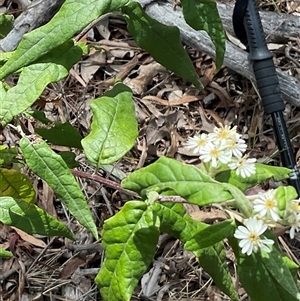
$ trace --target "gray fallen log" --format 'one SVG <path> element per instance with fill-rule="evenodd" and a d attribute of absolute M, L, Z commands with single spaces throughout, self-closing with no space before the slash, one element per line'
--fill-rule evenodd
<path fill-rule="evenodd" d="M 184 43 L 193 47 L 198 50 L 206 53 L 215 59 L 215 50 L 214 46 L 206 32 L 192 30 L 194 29 L 187 25 L 184 19 L 180 8 L 174 9 L 171 3 L 166 2 L 162 3 L 152 2 L 144 6 L 146 13 L 150 16 L 163 24 L 176 26 L 180 29 L 181 37 Z M 244 51 L 231 43 L 227 41 L 226 44 L 226 51 L 224 61 L 224 65 L 244 76 L 249 79 L 254 81 L 254 74 L 248 60 L 248 54 Z M 286 74 L 277 68 L 277 74 L 278 74 L 283 97 L 284 99 L 293 105 L 300 106 L 300 85 L 296 79 Z"/>
<path fill-rule="evenodd" d="M 137 0 L 144 6 L 147 13 L 153 18 L 167 25 L 174 25 L 180 28 L 182 39 L 185 43 L 199 50 L 208 54 L 214 58 L 215 56 L 214 46 L 208 36 L 205 32 L 198 32 L 189 27 L 185 22 L 179 7 L 173 8 L 173 0 L 158 2 L 155 0 Z M 4 39 L 0 40 L 0 52 L 14 50 L 25 33 L 47 22 L 60 7 L 64 0 L 47 0 L 47 6 L 43 0 L 36 0 L 16 19 L 13 30 Z M 285 41 L 287 37 L 297 37 L 300 31 L 300 18 L 289 15 L 280 15 L 269 12 L 261 12 L 263 26 L 266 34 L 269 38 L 269 41 Z M 226 42 L 226 52 L 224 61 L 224 65 L 239 73 L 249 79 L 254 80 L 254 75 L 247 59 L 247 53 L 229 42 Z M 300 106 L 300 85 L 296 79 L 277 69 L 283 96 L 285 100 L 296 106 Z M 233 4 L 217 3 L 220 16 L 227 31 L 233 33 L 231 21 Z"/>
<path fill-rule="evenodd" d="M 300 28 L 300 19 L 299 17 L 287 14 L 280 14 L 271 12 L 260 11 L 260 15 L 265 34 L 268 42 L 281 43 L 287 42 L 291 37 L 295 38 L 299 36 Z M 234 3 L 221 3 L 217 2 L 217 5 L 220 17 L 222 20 L 224 28 L 231 34 L 234 35 L 232 23 L 232 18 Z"/>
<path fill-rule="evenodd" d="M 44 24 L 50 20 L 54 14 L 58 11 L 64 0 L 38 0 L 30 2 L 27 7 L 23 7 L 24 11 L 16 18 L 13 29 L 10 32 L 4 39 L 0 40 L 0 52 L 5 52 L 14 50 L 17 46 L 22 38 L 24 34 Z M 23 1 L 22 5 L 26 5 L 24 1 Z"/>

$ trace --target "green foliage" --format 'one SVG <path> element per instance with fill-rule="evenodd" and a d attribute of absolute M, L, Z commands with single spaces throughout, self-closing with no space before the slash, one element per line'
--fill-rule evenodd
<path fill-rule="evenodd" d="M 292 170 L 284 167 L 270 166 L 264 164 L 256 163 L 256 173 L 246 178 L 237 175 L 235 171 L 228 171 L 220 172 L 216 177 L 217 181 L 229 183 L 235 186 L 239 189 L 243 191 L 256 185 L 268 179 L 273 177 L 275 181 L 279 181 L 288 178 Z"/>
<path fill-rule="evenodd" d="M 76 155 L 73 152 L 69 151 L 61 151 L 63 152 L 59 152 L 59 154 L 65 162 L 70 169 L 71 169 L 75 168 L 79 166 L 79 163 L 74 159 L 76 159 Z"/>
<path fill-rule="evenodd" d="M 54 126 L 49 128 L 35 128 L 35 132 L 51 143 L 58 145 L 78 148 L 80 149 L 82 148 L 81 143 L 82 137 L 78 131 L 68 122 L 63 123 L 59 122 L 55 122 Z"/>
<path fill-rule="evenodd" d="M 0 248 L 0 258 L 9 258 L 13 257 L 13 255 L 10 251 L 6 251 L 6 250 Z"/>
<path fill-rule="evenodd" d="M 128 301 L 131 299 L 131 295 L 141 276 L 145 273 L 153 258 L 159 234 L 159 220 L 150 208 L 145 202 L 137 201 L 131 201 L 126 203 L 120 212 L 105 222 L 102 235 L 102 243 L 106 253 L 105 259 L 95 280 L 100 289 L 103 300 Z"/>
<path fill-rule="evenodd" d="M 299 291 L 291 274 L 288 268 L 285 264 L 281 256 L 277 250 L 273 249 L 271 253 L 267 254 L 264 252 L 251 254 L 251 256 L 238 255 L 238 272 L 240 281 L 253 301 L 269 300 L 280 301 L 293 301 L 300 300 L 300 296 Z"/>
<path fill-rule="evenodd" d="M 5 196 L 10 196 L 16 199 L 22 200 L 28 203 L 33 203 L 35 200 L 35 191 L 32 185 L 30 180 L 27 176 L 16 170 L 10 169 L 0 168 L 0 197 Z"/>
<path fill-rule="evenodd" d="M 13 27 L 14 17 L 11 15 L 0 14 L 0 39 L 2 39 L 10 32 Z"/>
<path fill-rule="evenodd" d="M 231 277 L 226 261 L 226 253 L 222 242 L 216 243 L 216 242 L 221 241 L 225 234 L 224 232 L 231 233 L 232 229 L 231 221 L 223 233 L 216 233 L 215 237 L 211 239 L 205 235 L 211 231 L 211 229 L 219 228 L 219 223 L 214 226 L 209 226 L 204 223 L 201 223 L 194 220 L 188 215 L 184 206 L 180 203 L 154 203 L 153 208 L 161 220 L 160 222 L 161 226 L 160 228 L 162 232 L 167 233 L 183 242 L 186 249 L 194 253 L 200 260 L 200 264 L 213 279 L 216 285 L 226 293 L 233 301 L 238 301 L 239 299 L 233 283 Z M 202 242 L 202 246 L 206 245 L 208 247 L 202 248 L 197 245 Z M 224 224 L 220 223 L 223 229 Z"/>
<path fill-rule="evenodd" d="M 32 143 L 26 138 L 22 138 L 20 142 L 20 146 L 27 164 L 32 171 L 44 180 L 45 180 L 58 196 L 62 202 L 66 205 L 72 215 L 84 226 L 92 232 L 95 238 L 98 238 L 97 229 L 84 196 L 78 184 L 63 159 L 57 154 L 42 140 L 37 143 Z"/>
<path fill-rule="evenodd" d="M 41 58 L 33 64 L 23 69 L 16 86 L 8 90 L 3 99 L 0 108 L 0 120 L 3 126 L 13 119 L 12 118 L 25 110 L 35 102 L 35 101 L 41 94 L 49 83 L 58 81 L 68 75 L 70 69 L 79 59 L 82 53 L 80 48 L 74 45 L 72 41 L 70 41 L 54 49 L 46 56 Z M 0 70 L 5 69 L 6 64 Z"/>
<path fill-rule="evenodd" d="M 236 227 L 234 222 L 231 220 L 227 220 L 222 222 L 206 227 L 202 230 L 196 233 L 186 242 L 184 246 L 187 250 L 195 252 L 200 252 L 199 256 L 201 253 L 201 249 L 203 249 L 213 245 L 221 241 L 231 235 L 233 235 L 234 231 Z"/>
<path fill-rule="evenodd" d="M 0 145 L 0 166 L 6 166 L 12 162 L 15 157 L 16 157 L 18 153 L 16 148 L 14 147 L 10 147 L 9 149 L 8 145 Z"/>
<path fill-rule="evenodd" d="M 178 195 L 186 199 L 191 203 L 203 206 L 213 203 L 223 202 L 225 200 L 231 199 L 232 197 L 230 193 L 222 184 L 215 181 L 208 175 L 204 173 L 194 166 L 184 164 L 178 161 L 164 157 L 161 157 L 154 163 L 133 173 L 122 181 L 122 187 L 136 192 L 143 197 L 145 196 L 147 191 L 152 190 L 165 194 Z"/>
<path fill-rule="evenodd" d="M 135 115 L 135 108 L 132 99 L 132 92 L 128 87 L 118 81 L 112 90 L 108 91 L 101 97 L 94 100 L 91 104 L 91 108 L 93 112 L 93 120 L 90 134 L 82 140 L 82 145 L 88 159 L 99 167 L 104 164 L 109 164 L 115 162 L 128 152 L 133 146 L 138 134 L 138 127 Z"/>
<path fill-rule="evenodd" d="M 209 247 L 201 250 L 198 255 L 199 256 L 200 264 L 204 270 L 208 272 L 213 279 L 217 286 L 234 301 L 240 300 L 236 291 L 235 285 L 233 284 L 231 275 L 228 268 L 227 262 L 226 251 L 223 244 L 221 242 Z"/>
<path fill-rule="evenodd" d="M 205 30 L 208 34 L 216 47 L 216 62 L 217 70 L 221 68 L 223 62 L 225 51 L 225 32 L 221 21 L 218 17 L 218 10 L 216 4 L 213 0 L 181 0 L 182 10 L 183 8 L 183 14 L 186 21 L 190 26 L 196 30 Z"/>
<path fill-rule="evenodd" d="M 178 28 L 173 26 L 166 26 L 151 18 L 145 13 L 139 3 L 132 1 L 122 8 L 123 15 L 128 23 L 128 31 L 134 36 L 137 43 L 140 47 L 148 51 L 157 62 L 161 63 L 176 74 L 192 82 L 197 88 L 202 89 L 203 87 L 189 57 L 183 47 L 180 41 L 180 33 Z"/>
<path fill-rule="evenodd" d="M 98 239 L 98 232 L 85 198 L 70 169 L 78 166 L 73 151 L 55 153 L 47 143 L 51 143 L 76 148 L 76 154 L 83 149 L 88 161 L 124 179 L 124 173 L 110 165 L 123 156 L 133 147 L 138 131 L 132 92 L 128 87 L 117 81 L 113 88 L 100 97 L 92 101 L 91 107 L 93 118 L 90 132 L 84 139 L 70 123 L 51 122 L 43 112 L 28 109 L 43 92 L 47 85 L 65 78 L 74 64 L 79 61 L 83 53 L 87 54 L 90 48 L 81 42 L 74 44 L 72 37 L 97 18 L 107 13 L 120 10 L 125 18 L 130 32 L 139 46 L 147 51 L 160 63 L 181 77 L 191 82 L 198 88 L 202 87 L 192 62 L 182 46 L 178 28 L 164 25 L 149 17 L 138 2 L 126 0 L 66 0 L 57 14 L 45 25 L 25 35 L 15 52 L 0 54 L 0 81 L 15 72 L 19 73 L 18 83 L 11 88 L 6 82 L 0 82 L 0 116 L 1 128 L 10 123 L 17 123 L 19 114 L 24 113 L 43 123 L 43 127 L 35 128 L 36 132 L 49 142 L 44 141 L 34 135 L 34 141 L 24 137 L 19 141 L 21 153 L 15 147 L 0 146 L 0 222 L 6 225 L 12 225 L 32 234 L 64 236 L 74 240 L 74 234 L 63 224 L 35 205 L 35 192 L 29 179 L 16 168 L 17 163 L 25 164 L 36 175 L 46 181 L 73 216 Z M 180 240 L 185 248 L 199 258 L 200 265 L 213 279 L 215 284 L 234 301 L 239 300 L 226 260 L 226 249 L 222 240 L 228 240 L 236 255 L 240 280 L 252 300 L 300 300 L 295 278 L 297 266 L 273 247 L 270 253 L 260 252 L 245 257 L 239 249 L 237 239 L 233 236 L 236 226 L 234 219 L 230 219 L 210 225 L 192 219 L 188 213 L 183 202 L 204 206 L 214 204 L 226 207 L 226 200 L 237 209 L 234 214 L 241 214 L 241 219 L 253 216 L 252 204 L 243 192 L 269 178 L 281 180 L 289 177 L 290 169 L 256 164 L 256 174 L 246 178 L 237 175 L 235 171 L 210 172 L 206 166 L 198 167 L 185 164 L 162 156 L 154 163 L 132 173 L 122 181 L 122 187 L 139 194 L 140 200 L 127 202 L 118 213 L 104 222 L 102 234 L 102 243 L 105 250 L 105 259 L 95 280 L 104 301 L 128 301 L 140 279 L 153 260 L 160 232 L 166 233 Z M 183 15 L 187 23 L 196 30 L 206 30 L 216 47 L 216 67 L 221 68 L 225 50 L 225 35 L 215 2 L 211 0 L 182 0 Z M 279 187 L 275 195 L 282 212 L 297 195 L 295 189 L 288 187 Z M 11 24 L 10 17 L 0 15 L 0 38 L 7 33 Z M 11 252 L 0 249 L 0 257 L 11 257 Z"/>
<path fill-rule="evenodd" d="M 70 40 L 74 35 L 100 16 L 109 12 L 117 10 L 127 3 L 127 1 L 116 0 L 118 1 L 106 0 L 101 1 L 95 0 L 66 0 L 57 14 L 45 25 L 24 35 L 17 49 L 4 66 L 0 70 L 0 80 L 19 69 L 32 63 L 42 56 L 48 53 L 52 50 Z"/>
<path fill-rule="evenodd" d="M 15 199 L 11 197 L 0 197 L 0 222 L 6 225 L 12 225 L 28 233 L 33 234 L 60 236 L 64 236 L 69 238 L 74 239 L 72 232 L 63 224 L 55 219 L 50 215 L 38 207 L 31 203 L 20 200 Z"/>
<path fill-rule="evenodd" d="M 275 196 L 278 204 L 279 211 L 280 210 L 284 210 L 289 202 L 295 199 L 297 199 L 298 195 L 297 192 L 294 187 L 290 186 L 285 186 L 287 187 L 281 186 L 276 189 L 276 190 Z"/>

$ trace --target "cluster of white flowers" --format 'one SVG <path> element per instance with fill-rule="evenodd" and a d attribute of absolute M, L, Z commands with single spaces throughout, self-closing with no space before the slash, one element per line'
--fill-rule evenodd
<path fill-rule="evenodd" d="M 197 154 L 202 161 L 206 163 L 210 162 L 213 168 L 217 168 L 219 162 L 226 164 L 231 170 L 235 170 L 237 174 L 245 178 L 250 176 L 256 172 L 255 166 L 256 158 L 249 158 L 244 154 L 247 148 L 245 140 L 241 139 L 241 135 L 236 132 L 236 126 L 232 128 L 226 125 L 220 125 L 220 127 L 215 127 L 214 132 L 207 134 L 203 133 L 189 138 L 186 144 L 186 147 L 192 149 L 194 154 Z"/>
<path fill-rule="evenodd" d="M 289 234 L 291 239 L 293 239 L 296 232 L 300 231 L 300 211 L 299 200 L 292 200 L 286 205 L 284 210 L 279 210 L 278 206 L 278 202 L 276 199 L 276 190 L 271 189 L 264 193 L 259 193 L 253 201 L 253 210 L 256 215 L 244 221 L 244 226 L 239 226 L 235 232 L 234 236 L 238 239 L 240 239 L 239 245 L 242 249 L 242 253 L 249 255 L 253 252 L 257 252 L 260 247 L 262 249 L 269 253 L 272 250 L 266 245 L 271 245 L 275 242 L 260 236 L 268 229 L 268 225 L 276 222 L 281 224 L 284 226 L 289 226 L 290 228 Z"/>
<path fill-rule="evenodd" d="M 267 252 L 271 252 L 271 247 L 274 241 L 263 236 L 263 233 L 267 230 L 270 225 L 274 225 L 274 222 L 290 227 L 290 237 L 294 238 L 296 232 L 300 231 L 300 200 L 291 201 L 282 208 L 278 204 L 278 200 L 276 200 L 276 190 L 271 189 L 264 193 L 259 193 L 253 201 L 253 208 L 254 216 L 249 218 L 244 221 L 244 225 L 237 228 L 234 235 L 238 240 L 243 253 L 248 255 L 261 249 Z M 236 126 L 232 128 L 226 125 L 220 125 L 220 127 L 215 127 L 214 132 L 209 134 L 203 133 L 189 138 L 185 147 L 192 149 L 193 153 L 198 155 L 202 162 L 206 163 L 210 163 L 210 166 L 216 169 L 220 168 L 220 163 L 227 165 L 230 170 L 235 170 L 236 174 L 244 178 L 248 177 L 256 173 L 255 162 L 256 158 L 249 158 L 245 153 L 247 147 L 246 143 L 236 131 Z M 222 170 L 225 169 L 223 164 Z"/>

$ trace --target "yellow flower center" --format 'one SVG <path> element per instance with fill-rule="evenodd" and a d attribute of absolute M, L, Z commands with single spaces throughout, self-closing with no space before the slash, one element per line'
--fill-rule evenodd
<path fill-rule="evenodd" d="M 267 207 L 269 210 L 274 208 L 276 205 L 276 201 L 273 199 L 267 199 L 265 202 L 266 209 Z"/>
<path fill-rule="evenodd" d="M 226 139 L 230 138 L 230 130 L 229 130 L 225 128 L 221 130 L 217 133 L 217 137 L 220 139 Z"/>
<path fill-rule="evenodd" d="M 198 145 L 201 146 L 205 146 L 206 142 L 206 140 L 204 139 L 199 139 L 198 141 Z"/>
<path fill-rule="evenodd" d="M 239 165 L 243 167 L 246 165 L 246 159 L 244 158 L 240 158 L 238 161 Z"/>
<path fill-rule="evenodd" d="M 210 152 L 211 157 L 213 157 L 217 158 L 219 155 L 219 150 L 217 149 L 212 149 Z"/>
<path fill-rule="evenodd" d="M 291 202 L 290 205 L 291 210 L 295 212 L 299 212 L 300 211 L 300 207 L 298 202 Z"/>
<path fill-rule="evenodd" d="M 258 241 L 259 240 L 259 236 L 255 233 L 254 232 L 250 232 L 249 235 L 249 239 L 254 243 Z"/>

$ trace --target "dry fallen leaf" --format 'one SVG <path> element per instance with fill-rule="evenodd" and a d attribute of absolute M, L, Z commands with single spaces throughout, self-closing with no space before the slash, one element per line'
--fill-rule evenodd
<path fill-rule="evenodd" d="M 12 226 L 11 227 L 22 239 L 23 240 L 31 244 L 41 248 L 45 248 L 47 246 L 46 243 L 39 239 L 38 239 L 31 235 L 19 229 Z"/>

